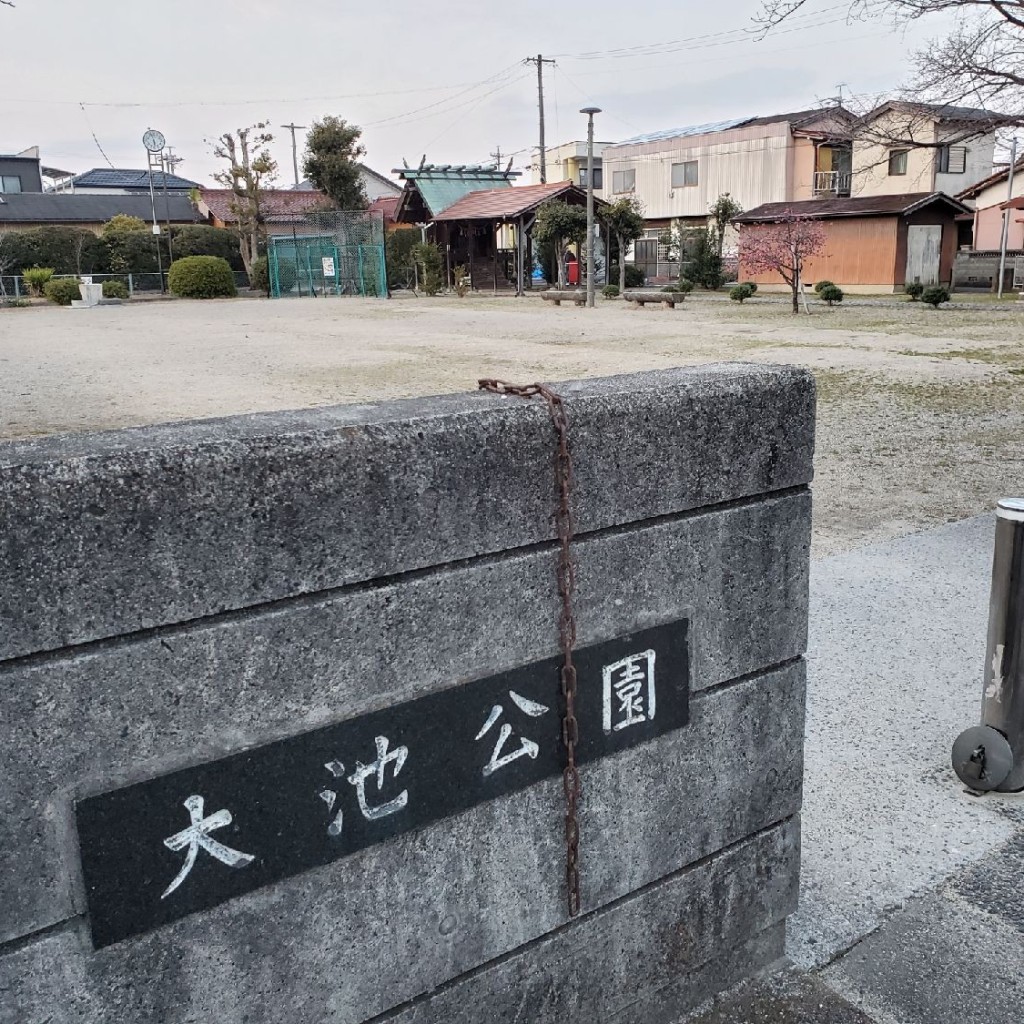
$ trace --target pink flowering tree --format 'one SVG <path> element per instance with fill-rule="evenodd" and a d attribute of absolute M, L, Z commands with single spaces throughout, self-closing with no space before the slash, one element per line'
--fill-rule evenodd
<path fill-rule="evenodd" d="M 789 286 L 792 293 L 792 313 L 799 313 L 799 287 L 804 264 L 808 259 L 823 254 L 826 243 L 825 231 L 820 222 L 796 215 L 784 215 L 774 223 L 745 225 L 740 229 L 739 258 L 741 267 L 752 274 L 778 273 Z"/>

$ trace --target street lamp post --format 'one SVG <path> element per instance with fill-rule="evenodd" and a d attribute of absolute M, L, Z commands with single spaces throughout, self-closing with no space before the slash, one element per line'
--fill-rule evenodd
<path fill-rule="evenodd" d="M 594 107 L 582 108 L 580 112 L 588 116 L 587 169 L 587 243 L 586 251 L 587 271 L 586 299 L 588 308 L 593 308 L 595 304 L 595 267 L 594 242 L 594 115 L 601 112 L 600 108 Z"/>

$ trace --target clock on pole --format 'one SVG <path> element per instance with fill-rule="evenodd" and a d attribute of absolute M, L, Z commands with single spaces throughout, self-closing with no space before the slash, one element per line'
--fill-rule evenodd
<path fill-rule="evenodd" d="M 165 143 L 165 137 L 160 131 L 149 129 L 144 134 L 142 140 L 145 147 L 150 153 L 157 153 L 163 150 Z"/>

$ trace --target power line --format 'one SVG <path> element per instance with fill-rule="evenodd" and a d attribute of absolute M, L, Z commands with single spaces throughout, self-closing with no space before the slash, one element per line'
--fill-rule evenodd
<path fill-rule="evenodd" d="M 727 30 L 675 40 L 640 44 L 630 47 L 622 47 L 599 51 L 589 51 L 573 54 L 556 54 L 554 59 L 579 60 L 627 59 L 638 56 L 647 56 L 675 52 L 683 49 L 702 48 L 707 45 L 721 46 L 744 40 L 756 41 L 759 29 L 744 29 Z M 791 21 L 801 23 L 792 25 L 786 32 L 805 31 L 818 25 L 802 23 L 820 19 L 825 15 L 841 10 L 848 10 L 848 3 L 842 3 L 803 15 L 796 15 Z M 830 21 L 848 21 L 848 16 Z M 709 43 L 712 39 L 720 42 Z"/>
<path fill-rule="evenodd" d="M 376 121 L 363 123 L 362 128 L 376 127 L 404 120 L 415 116 L 438 107 L 445 107 L 484 86 L 499 80 L 503 77 L 508 78 L 518 69 L 519 65 L 515 63 L 487 79 L 483 80 L 455 95 L 419 108 Z M 502 88 L 513 83 L 511 79 L 500 84 L 497 88 Z M 495 89 L 490 92 L 498 91 Z"/>
<path fill-rule="evenodd" d="M 87 124 L 87 126 L 98 150 L 111 169 L 115 169 L 113 164 L 103 149 L 93 128 L 89 119 L 88 114 L 84 105 L 80 103 L 79 105 Z"/>

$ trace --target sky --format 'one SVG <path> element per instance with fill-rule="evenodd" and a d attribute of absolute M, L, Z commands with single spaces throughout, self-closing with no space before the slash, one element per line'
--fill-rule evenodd
<path fill-rule="evenodd" d="M 499 151 L 526 171 L 537 140 L 537 75 L 523 58 L 541 53 L 557 62 L 544 68 L 547 146 L 586 137 L 584 106 L 597 105 L 596 137 L 617 142 L 641 133 L 744 116 L 760 116 L 812 107 L 843 90 L 844 96 L 877 96 L 895 89 L 909 75 L 909 53 L 944 24 L 936 18 L 899 32 L 885 21 L 848 21 L 846 2 L 809 0 L 800 16 L 759 41 L 754 22 L 759 0 L 735 0 L 727 5 L 694 0 L 646 0 L 642 5 L 600 0 L 572 4 L 519 0 L 514 4 L 444 0 L 351 5 L 337 0 L 208 0 L 200 5 L 117 0 L 83 6 L 79 0 L 16 0 L 15 8 L 0 7 L 0 153 L 39 145 L 44 165 L 79 172 L 95 167 L 146 167 L 141 135 L 150 127 L 159 129 L 182 161 L 177 172 L 208 186 L 218 165 L 211 143 L 220 134 L 264 119 L 273 125 L 272 153 L 279 163 L 279 187 L 293 182 L 290 122 L 305 126 L 330 113 L 362 126 L 367 165 L 385 174 L 404 162 L 481 163 Z M 303 131 L 299 132 L 300 177 Z"/>

